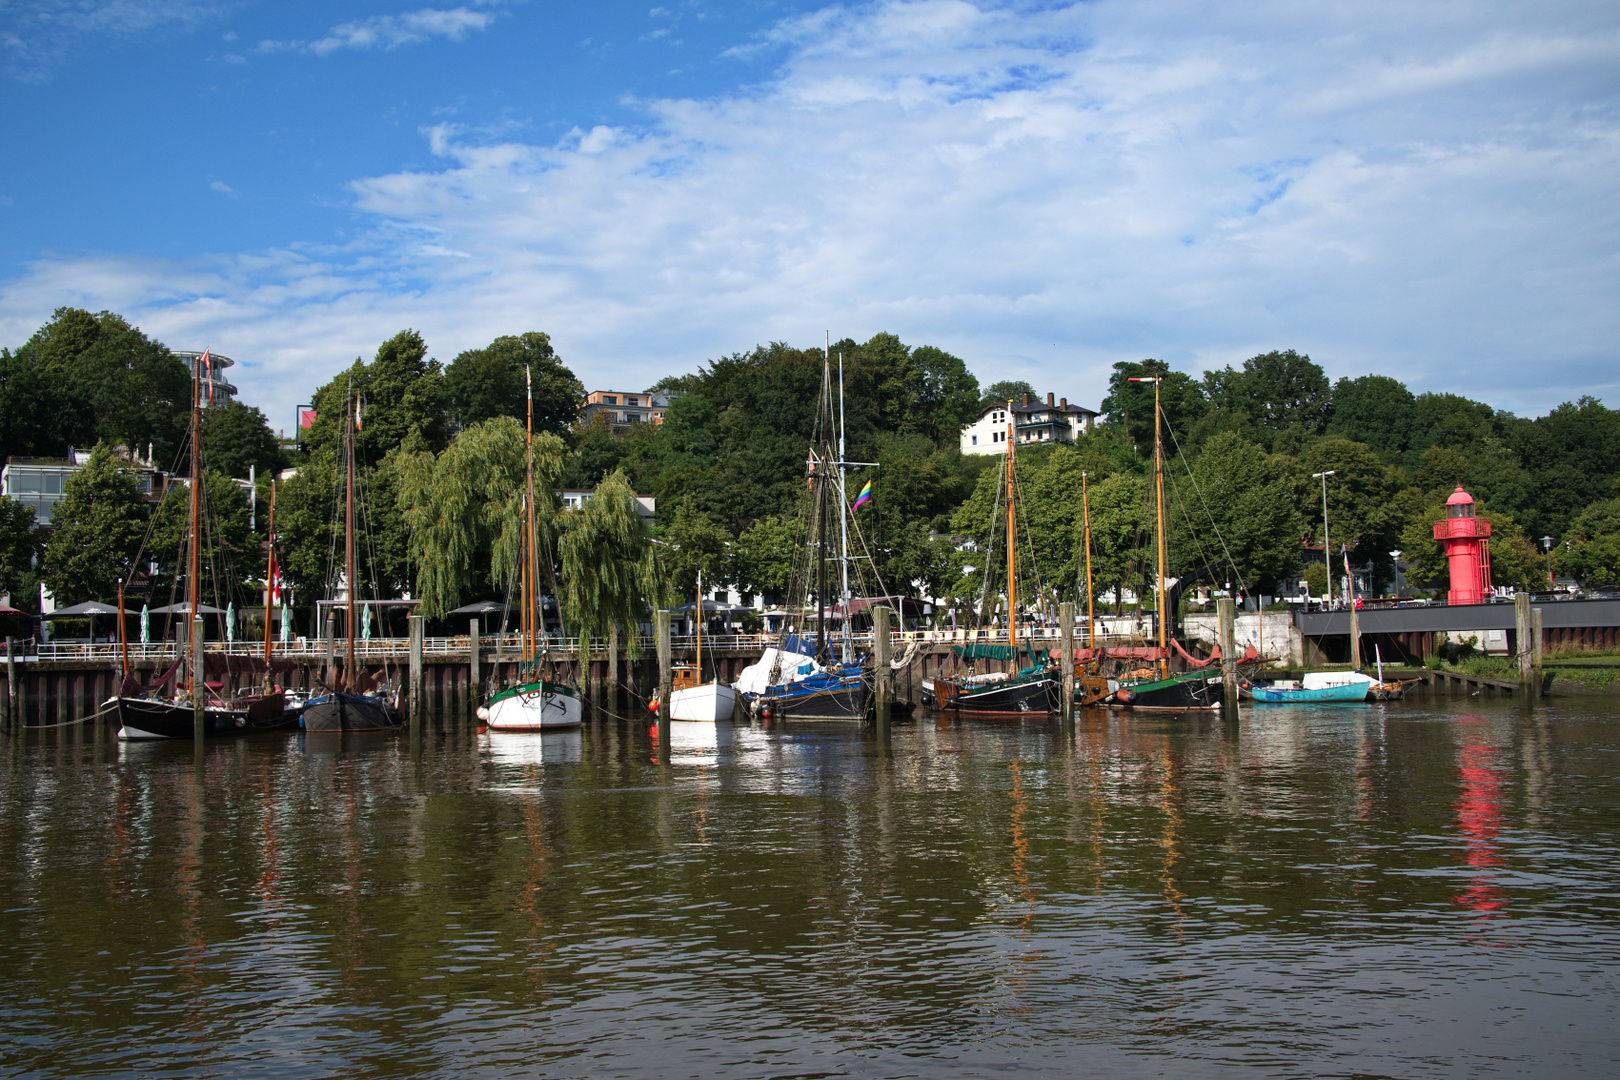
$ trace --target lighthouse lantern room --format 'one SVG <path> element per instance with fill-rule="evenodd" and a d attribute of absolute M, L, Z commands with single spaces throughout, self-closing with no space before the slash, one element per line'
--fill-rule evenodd
<path fill-rule="evenodd" d="M 1447 501 L 1445 519 L 1434 523 L 1434 538 L 1446 548 L 1450 573 L 1449 604 L 1481 603 L 1488 598 L 1492 590 L 1489 551 L 1490 521 L 1476 516 L 1474 499 L 1459 485 Z"/>

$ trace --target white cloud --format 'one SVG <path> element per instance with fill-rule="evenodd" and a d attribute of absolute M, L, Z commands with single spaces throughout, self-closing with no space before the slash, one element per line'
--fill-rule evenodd
<path fill-rule="evenodd" d="M 26 82 L 47 82 L 62 59 L 80 50 L 87 41 L 124 38 L 164 30 L 183 28 L 221 16 L 229 5 L 221 0 L 13 0 L 0 6 L 5 18 L 0 28 L 0 71 Z"/>
<path fill-rule="evenodd" d="M 453 42 L 463 40 L 469 32 L 486 29 L 497 17 L 494 13 L 461 6 L 453 9 L 426 8 L 404 14 L 376 16 L 363 20 L 344 23 L 331 28 L 324 37 L 310 42 L 266 40 L 259 43 L 258 52 L 269 53 L 289 51 L 308 52 L 323 56 L 345 49 L 361 50 L 380 49 L 389 50 L 408 44 L 417 44 L 439 36 Z"/>
<path fill-rule="evenodd" d="M 209 188 L 214 191 L 226 194 L 233 195 L 237 194 L 234 190 L 222 181 L 214 180 L 209 184 Z"/>
<path fill-rule="evenodd" d="M 1094 407 L 1110 362 L 1158 354 L 1191 371 L 1280 347 L 1307 350 L 1335 376 L 1377 371 L 1532 412 L 1587 391 L 1619 404 L 1620 132 L 1616 114 L 1620 45 L 1613 12 L 1572 5 L 1363 6 L 1354 10 L 1261 2 L 1241 7 L 1115 0 L 1034 13 L 922 0 L 826 10 L 780 24 L 761 43 L 784 57 L 770 83 L 709 100 L 651 101 L 642 129 L 595 127 L 544 146 L 441 124 L 424 131 L 440 166 L 355 180 L 354 204 L 376 223 L 364 239 L 342 250 L 309 247 L 167 264 L 124 258 L 42 260 L 0 295 L 0 340 L 20 341 L 62 302 L 125 310 L 173 345 L 206 340 L 236 359 L 247 398 L 284 412 L 332 371 L 405 325 L 421 329 L 442 358 L 503 333 L 545 328 L 585 382 L 639 385 L 757 342 L 893 333 L 960 353 L 984 381 L 1017 376 Z"/>

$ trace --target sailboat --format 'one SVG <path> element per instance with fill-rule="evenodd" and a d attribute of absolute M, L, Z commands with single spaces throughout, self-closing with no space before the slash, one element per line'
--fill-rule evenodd
<path fill-rule="evenodd" d="M 715 722 L 731 719 L 735 708 L 736 692 L 719 681 L 718 677 L 706 684 L 702 682 L 702 655 L 703 595 L 700 571 L 694 613 L 696 633 L 696 655 L 694 665 L 675 665 L 672 670 L 672 688 L 670 696 L 670 718 L 679 721 Z"/>
<path fill-rule="evenodd" d="M 358 406 L 352 395 L 352 383 L 346 403 L 344 454 L 345 496 L 345 624 L 346 642 L 345 661 L 341 676 L 329 672 L 328 692 L 310 698 L 303 711 L 299 724 L 308 732 L 381 731 L 399 726 L 402 721 L 394 689 L 360 668 L 356 658 L 357 594 L 359 590 L 356 553 L 355 493 L 355 433 L 358 420 Z"/>
<path fill-rule="evenodd" d="M 497 689 L 475 713 L 490 731 L 550 731 L 580 727 L 583 713 L 578 688 L 548 678 L 548 666 L 539 643 L 544 628 L 539 589 L 539 558 L 536 525 L 533 468 L 533 421 L 532 376 L 526 367 L 528 407 L 526 459 L 526 483 L 522 537 L 521 602 L 521 664 L 518 684 Z"/>
<path fill-rule="evenodd" d="M 1169 593 L 1166 587 L 1165 564 L 1167 557 L 1164 503 L 1164 462 L 1162 442 L 1162 415 L 1160 411 L 1160 377 L 1131 378 L 1130 382 L 1154 382 L 1155 410 L 1156 567 L 1158 588 L 1157 618 L 1158 642 L 1156 661 L 1158 669 L 1156 677 L 1148 679 L 1122 680 L 1111 697 L 1111 703 L 1127 706 L 1133 709 L 1183 711 L 1220 709 L 1222 702 L 1222 681 L 1199 671 L 1172 676 L 1169 670 L 1169 651 L 1167 634 Z"/>
<path fill-rule="evenodd" d="M 195 670 L 190 664 L 195 614 L 207 610 L 200 603 L 201 564 L 202 466 L 200 373 L 207 364 L 207 353 L 193 368 L 193 396 L 190 434 L 189 547 L 184 653 L 150 683 L 143 683 L 131 673 L 123 620 L 124 588 L 120 581 L 118 601 L 123 678 L 116 704 L 120 725 L 117 737 L 121 740 L 195 740 L 197 731 L 196 692 L 201 691 L 203 738 L 232 736 L 290 726 L 295 717 L 284 712 L 282 692 L 266 687 L 266 692 L 226 699 L 207 683 L 207 672 Z M 186 666 L 187 692 L 165 696 L 162 688 Z M 141 565 L 141 552 L 137 552 L 134 564 Z"/>
<path fill-rule="evenodd" d="M 807 657 L 808 644 L 799 632 L 786 632 L 776 648 L 768 650 L 757 671 L 746 670 L 738 681 L 751 707 L 762 716 L 783 719 L 863 719 L 871 705 L 872 676 L 854 654 L 849 577 L 848 503 L 844 471 L 853 463 L 845 461 L 842 419 L 842 357 L 840 362 L 839 423 L 836 451 L 832 443 L 833 422 L 830 346 L 824 348 L 824 365 L 817 426 L 823 437 L 811 447 L 807 461 L 807 482 L 814 501 L 815 525 L 809 541 L 814 560 L 813 583 L 806 579 L 806 591 L 813 586 L 816 606 L 816 639 L 812 655 Z M 839 540 L 836 549 L 841 578 L 842 633 L 838 660 L 832 660 L 827 633 L 829 542 L 829 505 L 836 497 Z"/>
<path fill-rule="evenodd" d="M 1019 655 L 1017 612 L 1015 493 L 1015 445 L 1012 408 L 1009 401 L 1005 465 L 1008 628 L 1007 644 L 971 643 L 956 647 L 963 660 L 983 659 L 1006 660 L 1010 670 L 950 676 L 940 675 L 923 682 L 924 702 L 937 710 L 963 714 L 998 715 L 1051 712 L 1060 708 L 1062 685 L 1056 671 L 1045 661 L 1033 661 L 1029 666 L 1015 670 Z"/>

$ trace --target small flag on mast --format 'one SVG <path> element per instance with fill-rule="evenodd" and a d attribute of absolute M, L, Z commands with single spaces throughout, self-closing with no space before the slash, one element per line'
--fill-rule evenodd
<path fill-rule="evenodd" d="M 867 481 L 852 507 L 852 510 L 857 510 L 871 499 L 872 495 L 872 488 L 871 481 Z"/>

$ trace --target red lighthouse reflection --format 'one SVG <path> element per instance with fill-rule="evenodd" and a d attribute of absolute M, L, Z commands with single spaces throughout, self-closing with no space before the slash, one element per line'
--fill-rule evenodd
<path fill-rule="evenodd" d="M 1506 905 L 1506 892 L 1496 883 L 1494 869 L 1503 862 L 1497 842 L 1501 828 L 1501 772 L 1493 765 L 1497 749 L 1489 740 L 1481 717 L 1459 719 L 1459 731 L 1465 741 L 1459 748 L 1459 774 L 1461 793 L 1456 806 L 1459 830 L 1465 844 L 1465 863 L 1476 872 L 1469 885 L 1455 897 L 1456 902 L 1485 915 L 1492 915 Z"/>

